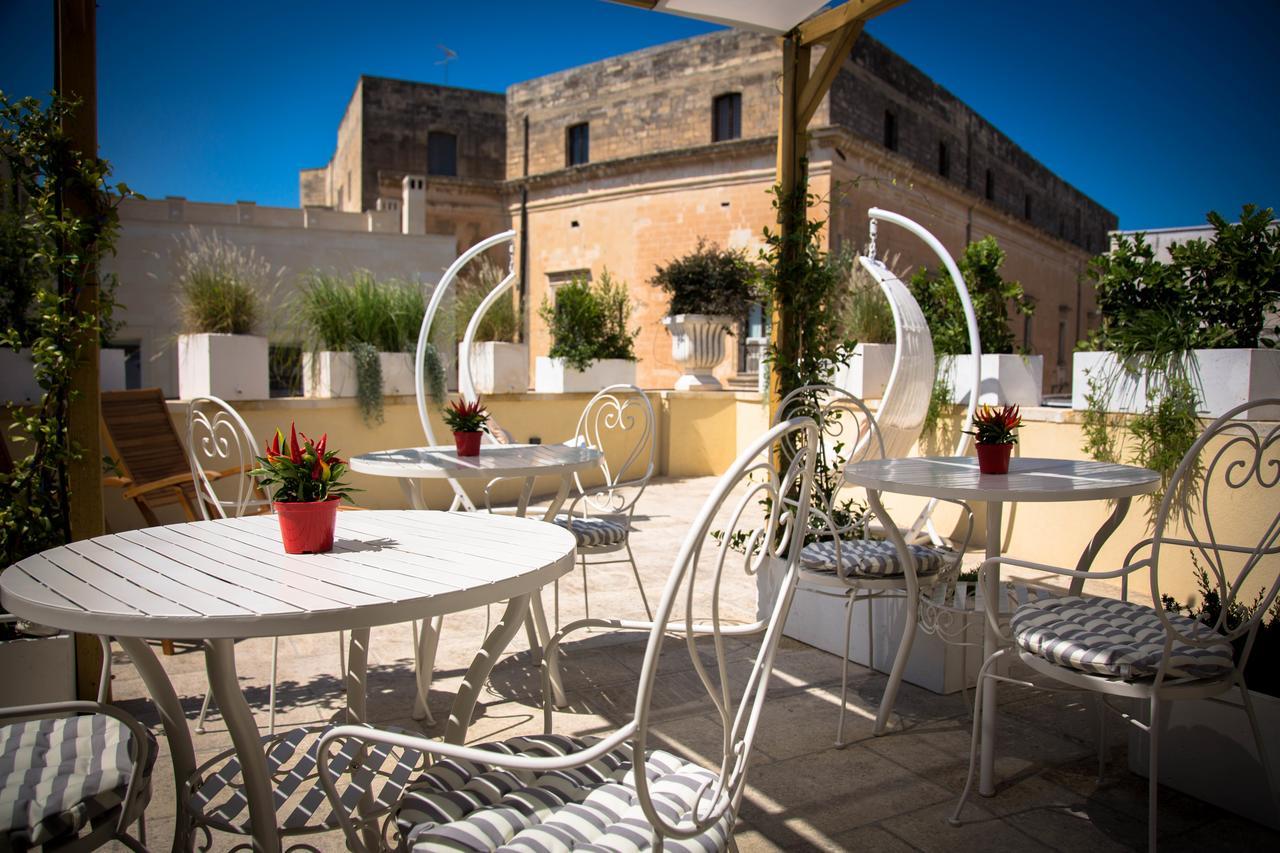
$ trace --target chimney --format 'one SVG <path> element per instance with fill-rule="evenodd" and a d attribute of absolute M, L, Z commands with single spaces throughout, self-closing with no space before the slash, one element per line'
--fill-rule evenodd
<path fill-rule="evenodd" d="M 425 217 L 426 213 L 425 190 L 425 176 L 421 175 L 409 174 L 402 179 L 402 190 L 403 202 L 401 206 L 402 234 L 421 235 L 425 234 Z"/>

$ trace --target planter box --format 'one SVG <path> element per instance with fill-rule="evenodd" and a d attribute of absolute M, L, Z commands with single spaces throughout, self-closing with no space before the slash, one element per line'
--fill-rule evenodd
<path fill-rule="evenodd" d="M 725 354 L 724 338 L 735 325 L 733 317 L 717 315 L 681 314 L 664 317 L 662 321 L 671 335 L 673 360 L 683 371 L 675 385 L 675 390 L 720 390 L 722 386 L 719 380 L 714 377 L 713 371 L 723 361 Z"/>
<path fill-rule="evenodd" d="M 1280 829 L 1280 815 L 1270 797 L 1264 772 L 1238 690 L 1232 689 L 1217 700 L 1191 700 L 1165 703 L 1167 724 L 1160 736 L 1159 783 L 1275 829 Z M 1251 696 L 1273 769 L 1280 770 L 1280 699 L 1251 691 Z M 1131 728 L 1129 740 L 1129 767 L 1135 774 L 1147 775 L 1150 739 L 1144 732 Z M 1145 721 L 1147 717 L 1146 703 L 1142 703 L 1137 716 Z"/>
<path fill-rule="evenodd" d="M 978 404 L 1038 406 L 1042 403 L 1043 355 L 983 354 L 981 358 Z M 972 355 L 943 356 L 938 375 L 946 376 L 952 389 L 952 399 L 957 404 L 968 405 L 972 382 Z"/>
<path fill-rule="evenodd" d="M 584 372 L 568 368 L 562 360 L 541 356 L 536 359 L 535 378 L 535 391 L 540 392 L 558 393 L 573 392 L 588 392 L 593 393 L 613 384 L 635 384 L 636 362 L 622 359 L 604 359 L 595 361 Z"/>
<path fill-rule="evenodd" d="M 527 344 L 522 344 L 488 341 L 472 343 L 469 362 L 471 379 L 476 394 L 483 395 L 510 393 L 525 393 L 529 388 L 529 350 Z M 459 344 L 459 363 L 465 357 Z"/>
<path fill-rule="evenodd" d="M 185 400 L 200 396 L 212 396 L 227 400 L 269 400 L 268 340 L 264 337 L 245 335 L 213 334 L 179 335 L 178 342 L 179 384 L 179 397 Z"/>
<path fill-rule="evenodd" d="M 904 676 L 905 681 L 940 694 L 949 694 L 974 685 L 981 664 L 982 620 L 978 614 L 970 614 L 965 631 L 966 646 L 945 642 L 935 635 L 923 632 L 918 626 Z M 906 611 L 904 598 L 888 598 L 875 601 L 873 608 L 874 662 L 869 661 L 868 652 L 869 641 L 867 623 L 868 601 L 855 602 L 850 642 L 845 654 L 851 661 L 887 674 L 891 670 L 903 629 Z M 785 635 L 833 654 L 841 654 L 845 623 L 844 598 L 820 594 L 802 585 L 796 592 L 784 631 Z"/>
<path fill-rule="evenodd" d="M 62 633 L 49 637 L 37 637 L 0 641 L 0 684 L 4 685 L 4 706 L 10 706 L 74 700 L 76 696 L 75 685 L 75 654 L 73 636 Z"/>
<path fill-rule="evenodd" d="M 861 399 L 879 399 L 883 397 L 891 374 L 895 355 L 895 344 L 870 343 L 858 344 L 851 358 L 837 369 L 832 384 L 848 392 Z"/>
<path fill-rule="evenodd" d="M 1213 418 L 1248 400 L 1280 396 L 1280 350 L 1255 348 L 1243 349 L 1194 350 L 1193 355 L 1205 416 Z M 1086 410 L 1090 377 L 1119 375 L 1106 398 L 1105 407 L 1108 412 L 1139 412 L 1145 410 L 1147 399 L 1145 376 L 1123 372 L 1116 355 L 1110 352 L 1089 351 L 1073 353 L 1072 408 Z M 1266 420 L 1280 419 L 1280 407 L 1267 407 L 1250 412 L 1251 419 Z"/>
<path fill-rule="evenodd" d="M 379 352 L 379 359 L 382 377 L 382 386 L 384 396 L 415 395 L 415 374 L 413 361 L 414 353 L 395 353 Z"/>
<path fill-rule="evenodd" d="M 38 403 L 43 395 L 43 391 L 36 381 L 29 351 L 25 350 L 17 352 L 7 349 L 0 349 L 0 402 Z M 103 391 L 123 390 L 126 386 L 125 377 L 125 354 L 123 349 L 105 348 L 100 351 L 99 389 Z"/>
<path fill-rule="evenodd" d="M 322 351 L 317 353 L 303 352 L 302 361 L 303 395 L 308 398 L 331 398 L 354 397 L 356 393 L 356 375 L 353 355 L 345 352 Z"/>

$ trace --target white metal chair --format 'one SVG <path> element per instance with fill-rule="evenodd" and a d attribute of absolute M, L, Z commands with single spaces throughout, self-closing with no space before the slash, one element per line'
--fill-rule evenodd
<path fill-rule="evenodd" d="M 1010 654 L 1061 690 L 1095 692 L 1107 707 L 1149 735 L 1148 850 L 1156 850 L 1159 741 L 1166 702 L 1216 697 L 1238 687 L 1263 766 L 1273 802 L 1280 813 L 1275 770 L 1270 764 L 1243 672 L 1263 618 L 1280 591 L 1280 426 L 1235 421 L 1253 408 L 1280 404 L 1280 399 L 1250 401 L 1227 412 L 1206 429 L 1184 457 L 1169 484 L 1155 519 L 1153 535 L 1133 547 L 1119 570 L 1083 572 L 1004 557 L 993 558 L 982 564 L 982 574 L 1004 565 L 1021 566 L 1073 578 L 1071 596 L 1019 605 L 1009 624 L 1011 646 L 988 657 L 979 674 L 968 779 L 950 822 L 957 824 L 972 786 L 981 731 L 982 679 L 991 679 L 1044 687 L 995 672 L 993 664 Z M 1163 609 L 1161 574 L 1185 568 L 1187 559 L 1207 572 L 1220 606 L 1218 614 L 1201 622 Z M 1122 578 L 1122 600 L 1083 595 L 1084 580 Z M 1147 570 L 1153 607 L 1127 601 L 1129 575 Z M 1254 513 L 1226 518 L 1212 514 L 1240 499 L 1232 493 L 1248 487 Z M 1146 722 L 1110 704 L 1110 696 L 1148 703 Z M 1251 617 L 1232 624 L 1238 601 L 1248 602 L 1256 582 L 1262 594 Z M 1177 500 L 1181 485 L 1202 474 L 1192 505 L 1183 509 Z M 1100 774 L 1105 756 L 1105 741 L 1100 741 Z"/>
<path fill-rule="evenodd" d="M 260 447 L 242 416 L 224 400 L 214 397 L 197 397 L 191 400 L 188 408 L 186 446 L 196 490 L 196 502 L 204 519 L 231 518 L 272 512 L 271 493 L 246 474 L 255 466 Z M 275 733 L 276 685 L 279 638 L 273 638 L 269 690 L 269 734 Z M 228 475 L 238 470 L 242 475 L 234 478 L 234 487 L 218 494 L 209 475 L 210 470 L 220 473 L 217 482 L 227 483 Z M 204 734 L 204 724 L 211 701 L 211 692 L 207 690 L 194 729 Z M 345 645 L 343 632 L 338 632 L 340 670 L 345 672 Z"/>
<path fill-rule="evenodd" d="M 566 837 L 595 849 L 709 850 L 730 848 L 736 813 L 745 789 L 749 759 L 781 632 L 792 598 L 813 473 L 813 454 L 802 449 L 781 472 L 773 466 L 774 453 L 788 441 L 809 449 L 817 442 L 813 421 L 798 419 L 774 427 L 751 445 L 721 478 L 684 540 L 651 622 L 639 623 L 649 635 L 633 718 L 605 737 L 582 738 L 545 734 L 468 747 L 354 726 L 339 727 L 326 734 L 321 743 L 320 779 L 336 811 L 340 796 L 328 756 L 334 741 L 410 746 L 433 756 L 436 762 L 411 784 L 395 815 L 401 849 L 567 849 Z M 723 728 L 723 753 L 717 772 L 650 745 L 651 706 L 663 647 L 673 632 L 681 635 L 711 705 L 710 712 Z M 723 623 L 718 592 L 729 584 L 727 575 L 738 562 L 748 574 L 774 577 L 777 593 L 756 620 L 748 624 Z M 727 639 L 758 636 L 759 645 L 746 678 L 731 678 L 732 661 L 726 656 Z M 547 655 L 556 654 L 559 639 L 575 628 L 598 625 L 628 627 L 623 621 L 591 619 L 566 626 L 548 647 Z M 349 814 L 339 812 L 350 850 L 367 849 Z M 702 622 L 695 613 L 709 598 L 710 619 Z"/>
<path fill-rule="evenodd" d="M 588 402 L 579 419 L 571 445 L 594 447 L 602 452 L 613 449 L 615 458 L 622 463 L 611 467 L 607 453 L 601 460 L 602 484 L 587 486 L 576 473 L 577 494 L 554 522 L 574 533 L 582 572 L 585 616 L 590 619 L 587 573 L 588 565 L 626 563 L 630 565 L 648 618 L 652 620 L 652 614 L 630 545 L 630 535 L 636 506 L 654 471 L 655 442 L 653 409 L 645 393 L 634 385 L 618 384 L 603 389 Z M 614 554 L 625 550 L 626 559 L 587 560 L 589 556 Z M 557 582 L 555 590 L 555 625 L 559 629 L 559 591 Z"/>
<path fill-rule="evenodd" d="M 115 839 L 134 851 L 146 851 L 144 813 L 151 796 L 151 776 L 157 752 L 156 740 L 132 715 L 104 702 L 72 701 L 0 709 L 0 729 L 0 790 L 4 806 L 0 811 L 0 850 L 25 850 L 36 847 L 73 853 L 92 850 Z M 127 828 L 136 821 L 140 827 L 137 839 Z"/>

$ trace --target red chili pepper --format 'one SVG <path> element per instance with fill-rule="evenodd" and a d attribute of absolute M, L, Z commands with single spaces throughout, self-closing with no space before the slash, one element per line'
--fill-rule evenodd
<path fill-rule="evenodd" d="M 319 458 L 323 458 L 327 442 L 327 434 L 326 432 L 315 446 L 316 453 Z"/>
<path fill-rule="evenodd" d="M 290 454 L 290 458 L 293 463 L 298 464 L 302 463 L 302 454 L 297 435 L 296 426 L 291 422 Z"/>

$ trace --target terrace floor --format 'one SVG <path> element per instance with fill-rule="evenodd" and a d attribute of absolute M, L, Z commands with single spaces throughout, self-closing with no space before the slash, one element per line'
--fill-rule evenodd
<path fill-rule="evenodd" d="M 741 850 L 805 849 L 920 850 L 1125 850 L 1146 846 L 1146 780 L 1127 771 L 1125 730 L 1110 725 L 1111 763 L 1105 783 L 1096 782 L 1097 717 L 1091 702 L 1003 687 L 997 797 L 971 800 L 961 829 L 945 823 L 965 778 L 971 722 L 961 695 L 941 696 L 904 684 L 890 734 L 877 738 L 870 731 L 886 676 L 858 666 L 852 667 L 852 713 L 846 727 L 854 742 L 841 751 L 832 748 L 840 686 L 839 658 L 784 638 L 761 723 L 736 836 Z M 631 717 L 645 636 L 581 634 L 566 646 L 564 672 L 572 708 L 555 715 L 555 731 L 578 735 L 605 733 Z M 336 638 L 331 634 L 280 639 L 277 726 L 322 722 L 336 717 L 343 707 Z M 653 730 L 659 743 L 710 766 L 718 764 L 720 731 L 683 648 L 671 643 L 663 658 Z M 656 600 L 686 527 L 714 483 L 713 478 L 654 482 L 642 500 L 633 543 L 649 598 Z M 481 695 L 469 741 L 478 742 L 541 731 L 540 681 L 520 634 Z M 1278 834 L 1177 792 L 1160 790 L 1161 849 L 1168 851 L 1223 848 L 1280 850 Z M 408 626 L 394 626 L 373 631 L 368 686 L 370 720 L 435 735 L 443 732 L 443 722 L 429 729 L 411 720 L 413 651 Z M 486 613 L 482 609 L 446 618 L 431 697 L 432 710 L 441 721 L 485 630 Z M 598 567 L 591 572 L 591 608 L 594 615 L 644 617 L 628 566 Z M 148 824 L 149 846 L 167 848 L 172 831 L 174 790 L 166 745 L 162 737 Z M 247 695 L 265 729 L 270 640 L 240 642 L 237 661 Z M 162 659 L 193 723 L 206 686 L 202 655 L 192 648 Z M 115 701 L 162 732 L 143 685 L 123 654 L 116 652 Z M 199 761 L 227 748 L 231 740 L 215 712 L 204 734 L 193 734 Z M 562 619 L 582 616 L 581 574 L 561 582 Z M 339 833 L 310 837 L 320 850 L 344 850 Z M 744 588 L 733 593 L 742 610 L 754 608 L 754 589 Z M 214 850 L 227 850 L 242 839 L 214 833 Z"/>

